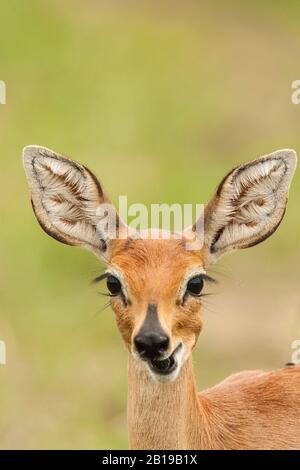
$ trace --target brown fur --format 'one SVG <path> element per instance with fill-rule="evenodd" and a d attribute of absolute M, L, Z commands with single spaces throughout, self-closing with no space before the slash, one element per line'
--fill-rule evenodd
<path fill-rule="evenodd" d="M 161 385 L 150 380 L 131 357 L 129 363 L 128 426 L 131 447 L 135 449 L 198 449 L 202 450 L 219 449 L 227 450 L 284 449 L 300 449 L 300 367 L 271 372 L 253 371 L 234 374 L 216 386 L 197 395 L 192 362 L 190 358 L 185 364 L 178 379 L 174 382 Z"/>
<path fill-rule="evenodd" d="M 201 393 L 197 394 L 191 356 L 191 352 L 202 329 L 201 310 L 201 297 L 182 294 L 188 276 L 201 273 L 220 256 L 229 250 L 248 247 L 263 241 L 277 229 L 285 212 L 289 188 L 296 166 L 296 153 L 291 150 L 281 150 L 236 168 L 225 177 L 205 209 L 204 247 L 193 251 L 187 250 L 184 237 L 197 239 L 197 223 L 186 232 L 181 240 L 169 233 L 169 239 L 150 239 L 140 234 L 137 239 L 117 218 L 118 231 L 126 233 L 126 239 L 111 239 L 103 228 L 100 236 L 96 229 L 98 222 L 97 207 L 108 200 L 95 176 L 87 169 L 45 148 L 30 145 L 24 149 L 24 164 L 31 190 L 34 211 L 39 222 L 49 235 L 65 243 L 84 246 L 103 258 L 108 265 L 108 270 L 118 274 L 123 291 L 111 299 L 118 326 L 129 353 L 128 429 L 131 448 L 139 449 L 300 449 L 300 367 L 292 367 L 272 372 L 252 371 L 233 375 L 214 387 Z M 170 340 L 168 356 L 182 351 L 179 375 L 164 383 L 157 382 L 135 349 L 134 340 L 144 321 L 149 305 L 155 305 L 160 326 Z"/>
<path fill-rule="evenodd" d="M 191 357 L 183 366 L 178 379 L 174 382 L 162 384 L 153 382 L 142 366 L 129 354 L 129 367 L 128 419 L 130 446 L 135 449 L 293 449 L 300 448 L 300 367 L 288 368 L 273 372 L 252 371 L 235 374 L 214 387 L 199 394 L 197 393 Z M 141 312 L 145 313 L 147 304 L 152 302 L 158 304 L 159 318 L 175 344 L 179 336 L 192 347 L 202 327 L 199 304 L 192 304 L 184 308 L 176 305 L 175 299 L 179 282 L 188 267 L 199 266 L 200 253 L 186 251 L 178 240 L 134 240 L 128 245 L 125 240 L 117 242 L 112 255 L 111 264 L 121 269 L 130 287 L 130 297 L 133 305 L 127 310 L 117 299 L 113 304 L 119 328 L 128 347 L 131 351 L 132 338 L 144 319 L 140 318 Z"/>
<path fill-rule="evenodd" d="M 170 334 L 173 345 L 179 337 L 183 337 L 193 346 L 202 327 L 198 303 L 198 299 L 189 299 L 184 308 L 178 301 L 178 287 L 187 269 L 201 266 L 201 253 L 186 250 L 181 240 L 174 238 L 170 240 L 157 239 L 159 240 L 143 239 L 132 240 L 129 244 L 127 240 L 116 240 L 113 245 L 110 264 L 118 268 L 122 273 L 130 289 L 128 299 L 131 304 L 130 308 L 126 308 L 118 298 L 112 300 L 112 304 L 116 314 L 118 326 L 125 341 L 130 349 L 132 338 L 142 324 L 146 314 L 148 304 L 156 304 L 158 308 L 160 321 L 166 332 Z"/>

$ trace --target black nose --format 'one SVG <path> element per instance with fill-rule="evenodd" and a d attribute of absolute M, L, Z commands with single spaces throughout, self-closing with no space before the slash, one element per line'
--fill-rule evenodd
<path fill-rule="evenodd" d="M 139 334 L 135 337 L 134 342 L 137 350 L 141 356 L 145 357 L 150 359 L 155 358 L 160 354 L 167 350 L 169 343 L 169 338 L 165 335 L 159 333 L 153 332 L 149 332 L 145 333 Z"/>

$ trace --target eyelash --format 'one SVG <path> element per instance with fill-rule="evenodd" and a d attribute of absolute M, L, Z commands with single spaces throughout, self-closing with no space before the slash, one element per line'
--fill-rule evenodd
<path fill-rule="evenodd" d="M 102 294 L 112 298 L 120 296 L 126 308 L 128 303 L 123 291 L 123 290 L 118 294 L 114 294 L 108 293 Z M 92 283 L 96 283 L 101 281 L 107 278 L 107 277 L 111 274 L 106 272 L 100 275 L 93 279 Z M 212 283 L 216 283 L 217 281 L 213 278 L 204 273 L 199 275 L 203 281 L 206 281 Z M 185 291 L 181 303 L 183 306 L 186 300 L 187 296 L 192 295 L 186 289 L 188 283 L 192 278 L 192 277 L 186 282 Z M 201 290 L 200 295 L 193 295 L 194 298 L 200 298 L 204 296 L 204 295 Z"/>
<path fill-rule="evenodd" d="M 127 301 L 125 296 L 123 290 L 119 293 L 113 294 L 109 292 L 103 293 L 101 294 L 112 298 L 114 298 L 120 296 L 125 306 L 127 306 Z M 100 282 L 105 279 L 107 279 L 108 276 L 111 275 L 109 272 L 106 272 L 102 274 L 93 279 L 92 282 L 93 284 L 96 283 Z"/>
<path fill-rule="evenodd" d="M 129 306 L 128 305 L 128 301 L 124 293 L 123 288 L 121 281 L 119 281 L 121 286 L 121 288 L 120 292 L 114 294 L 110 292 L 109 291 L 107 295 L 111 298 L 115 298 L 120 297 L 125 307 Z M 110 273 L 106 273 L 106 278 L 112 274 Z"/>
<path fill-rule="evenodd" d="M 181 303 L 183 306 L 188 296 L 190 296 L 194 298 L 200 298 L 206 295 L 202 291 L 198 294 L 191 294 L 191 293 L 187 291 L 187 286 L 190 280 L 197 276 L 198 276 L 203 280 L 201 281 L 206 281 L 212 283 L 216 283 L 217 281 L 213 278 L 212 277 L 207 275 L 208 274 L 200 273 L 202 274 L 195 275 L 188 279 L 185 286 L 185 291 Z"/>

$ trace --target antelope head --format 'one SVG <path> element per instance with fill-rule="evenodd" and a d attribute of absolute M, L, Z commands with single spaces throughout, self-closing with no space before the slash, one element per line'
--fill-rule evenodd
<path fill-rule="evenodd" d="M 92 251 L 106 263 L 105 278 L 117 324 L 126 346 L 139 367 L 146 370 L 151 379 L 161 382 L 176 380 L 183 364 L 190 355 L 202 328 L 201 306 L 204 284 L 213 280 L 207 274 L 207 268 L 225 253 L 231 250 L 250 247 L 268 238 L 278 227 L 285 213 L 289 188 L 296 166 L 296 153 L 292 150 L 280 150 L 235 168 L 225 176 L 205 208 L 204 213 L 204 231 L 202 243 L 195 244 L 192 250 L 190 241 L 201 240 L 197 223 L 180 235 L 171 232 L 167 236 L 152 236 L 153 231 L 135 232 L 122 222 L 96 177 L 84 166 L 43 147 L 29 146 L 24 149 L 24 165 L 31 190 L 32 204 L 37 220 L 46 233 L 63 243 L 83 247 Z M 113 235 L 110 225 L 104 217 L 109 212 L 114 217 L 116 230 Z"/>

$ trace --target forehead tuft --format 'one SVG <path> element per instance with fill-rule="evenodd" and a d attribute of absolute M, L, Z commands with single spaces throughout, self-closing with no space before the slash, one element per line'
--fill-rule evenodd
<path fill-rule="evenodd" d="M 173 237 L 168 239 L 130 238 L 123 240 L 118 240 L 112 252 L 111 263 L 125 270 L 132 269 L 141 270 L 165 268 L 167 267 L 171 269 L 185 270 L 190 266 L 196 263 L 197 265 L 202 264 L 201 252 L 195 251 L 187 250 L 185 240 Z"/>

